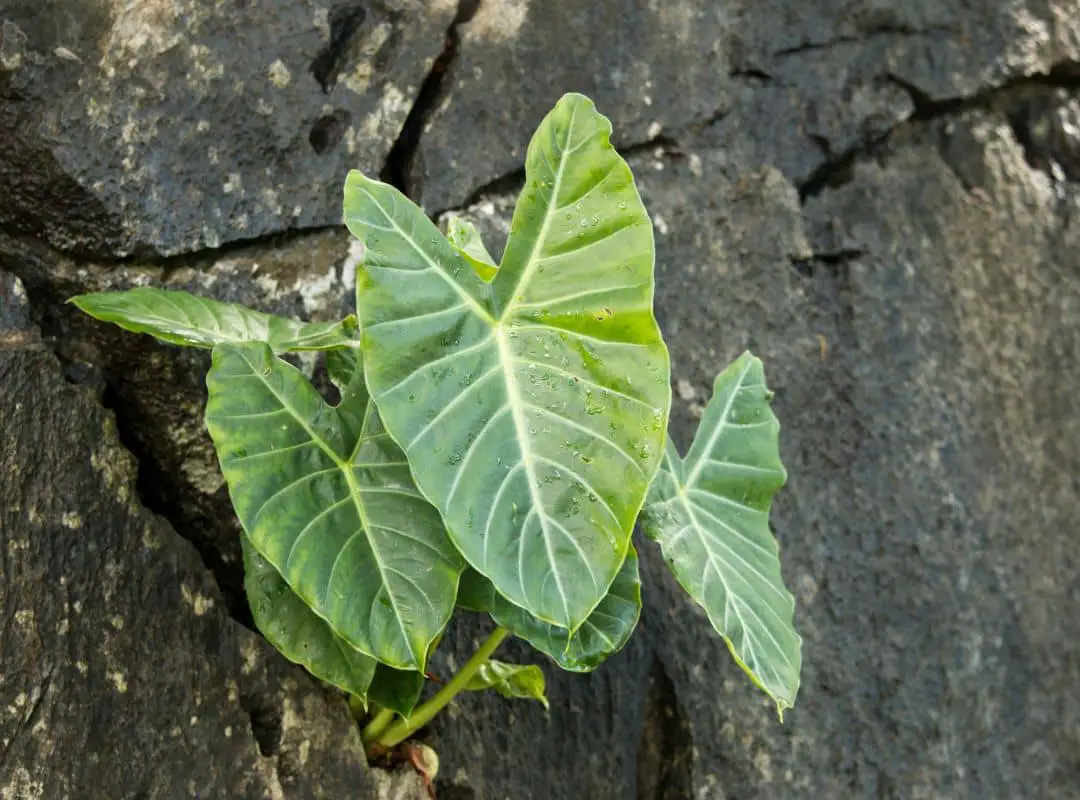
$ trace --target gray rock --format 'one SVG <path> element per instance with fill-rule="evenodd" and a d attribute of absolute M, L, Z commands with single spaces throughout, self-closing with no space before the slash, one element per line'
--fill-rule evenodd
<path fill-rule="evenodd" d="M 110 406 L 119 410 L 121 439 L 141 461 L 140 482 L 143 493 L 156 512 L 165 515 L 197 548 L 215 576 L 232 613 L 241 620 L 251 620 L 243 593 L 239 531 L 213 446 L 201 420 L 206 399 L 205 375 L 209 368 L 209 352 L 163 345 L 147 336 L 137 336 L 92 320 L 64 302 L 75 294 L 89 291 L 118 290 L 149 284 L 182 289 L 274 313 L 305 319 L 341 319 L 355 306 L 352 290 L 357 250 L 350 252 L 347 232 L 337 229 L 293 237 L 288 243 L 263 243 L 224 254 L 210 253 L 178 267 L 131 267 L 117 272 L 104 265 L 74 261 L 30 240 L 0 237 L 0 267 L 17 270 L 44 310 L 41 321 L 46 338 L 64 361 L 67 378 L 105 389 Z M 309 375 L 315 375 L 316 359 L 305 357 L 297 362 Z"/>
<path fill-rule="evenodd" d="M 331 798 L 374 795 L 358 734 L 343 700 L 325 693 L 301 669 L 285 664 L 261 639 L 228 617 L 216 587 L 194 550 L 163 521 L 144 510 L 135 494 L 135 462 L 119 444 L 113 420 L 87 389 L 64 382 L 58 361 L 27 328 L 6 321 L 0 342 L 0 450 L 4 467 L 0 480 L 0 529 L 4 552 L 4 579 L 0 584 L 0 608 L 5 622 L 0 639 L 0 794 L 15 799 L 130 797 Z M 5 321 L 19 301 L 4 293 Z M 5 273 L 2 286 L 16 285 Z"/>
<path fill-rule="evenodd" d="M 1062 375 L 1077 367 L 1080 298 L 1072 217 L 1080 192 L 1029 166 L 1003 111 L 913 126 L 900 132 L 882 167 L 860 163 L 849 185 L 813 200 L 804 215 L 796 189 L 771 167 L 735 175 L 726 153 L 711 150 L 635 158 L 631 162 L 658 232 L 658 312 L 673 358 L 675 439 L 686 447 L 717 371 L 746 347 L 764 358 L 782 428 L 782 454 L 792 476 L 773 514 L 787 580 L 797 595 L 797 625 L 805 638 L 804 677 L 798 704 L 780 725 L 768 700 L 751 687 L 701 613 L 688 603 L 649 543 L 642 544 L 646 609 L 633 645 L 592 676 L 562 676 L 549 667 L 553 712 L 505 707 L 498 698 L 467 697 L 465 731 L 452 717 L 438 723 L 436 744 L 446 763 L 466 763 L 458 782 L 477 787 L 477 797 L 512 796 L 527 769 L 550 797 L 955 797 L 1080 796 L 1075 749 L 1080 733 L 1080 703 L 1072 689 L 1080 678 L 1071 628 L 1080 611 L 1080 546 L 1065 533 L 1080 526 L 1076 454 L 1080 404 Z M 465 212 L 499 248 L 512 202 L 500 195 Z M 1047 101 L 1047 118 L 1060 120 L 1069 113 Z M 942 160 L 951 144 L 969 163 Z M 1034 101 L 1022 90 L 1015 101 L 1026 108 Z M 483 731 L 501 731 L 486 750 Z M 531 738 L 522 729 L 560 732 Z"/>
<path fill-rule="evenodd" d="M 457 55 L 444 82 L 445 93 L 431 117 L 416 156 L 417 197 L 431 211 L 458 206 L 479 187 L 521 166 L 528 141 L 536 126 L 565 91 L 579 91 L 591 97 L 601 111 L 612 118 L 618 143 L 635 143 L 706 120 L 724 106 L 732 90 L 723 49 L 732 15 L 722 4 L 682 1 L 661 3 L 626 0 L 584 4 L 573 0 L 481 2 L 474 16 L 460 27 Z"/>
<path fill-rule="evenodd" d="M 183 253 L 276 232 L 337 224 L 340 220 L 341 184 L 351 166 L 378 173 L 402 127 L 429 66 L 443 49 L 445 31 L 456 9 L 452 0 L 429 3 L 407 0 L 382 3 L 234 2 L 125 3 L 120 0 L 60 0 L 42 14 L 39 0 L 6 0 L 0 11 L 0 182 L 9 188 L 0 199 L 0 225 L 47 238 L 55 247 L 98 256 Z"/>
<path fill-rule="evenodd" d="M 633 146 L 631 162 L 657 229 L 657 308 L 673 357 L 673 436 L 685 448 L 717 371 L 747 346 L 766 360 L 791 483 L 778 497 L 774 523 L 805 644 L 803 690 L 783 725 L 643 541 L 646 611 L 634 642 L 592 676 L 563 675 L 545 664 L 553 709 L 479 693 L 462 698 L 424 734 L 441 755 L 439 798 L 947 798 L 1080 797 L 1080 662 L 1073 621 L 1080 617 L 1079 481 L 1080 404 L 1074 387 L 1080 343 L 1078 8 L 1067 0 L 756 3 L 550 3 L 489 0 L 434 6 L 422 25 L 402 28 L 400 69 L 421 77 L 456 13 L 451 45 L 410 124 L 428 122 L 413 155 L 415 128 L 398 153 L 405 181 L 433 211 L 463 204 L 497 256 L 508 231 L 524 146 L 536 123 L 564 90 L 585 90 L 615 122 L 617 141 Z M 112 254 L 149 244 L 163 254 L 211 243 L 179 230 L 232 230 L 178 193 L 174 246 L 149 230 L 166 220 L 150 187 L 117 179 L 99 191 L 84 180 L 89 164 L 114 158 L 126 118 L 104 116 L 103 151 L 60 163 L 65 150 L 31 122 L 60 104 L 42 94 L 80 63 L 17 32 L 82 26 L 88 41 L 103 42 L 118 24 L 112 12 L 42 23 L 34 3 L 3 11 L 0 84 L 0 153 L 23 153 L 1 206 L 0 266 L 21 276 L 44 335 L 39 345 L 24 302 L 4 307 L 0 350 L 11 363 L 0 399 L 21 463 L 67 466 L 62 483 L 27 470 L 0 478 L 6 548 L 4 660 L 1 707 L 43 696 L 44 708 L 88 720 L 118 699 L 109 671 L 124 672 L 133 734 L 150 742 L 132 770 L 154 766 L 176 719 L 239 720 L 223 746 L 216 726 L 187 731 L 193 762 L 178 761 L 175 773 L 222 781 L 219 796 L 256 796 L 271 774 L 301 797 L 303 779 L 332 783 L 362 763 L 351 744 L 335 761 L 320 730 L 354 740 L 343 710 L 225 616 L 245 617 L 234 553 L 236 528 L 202 421 L 204 357 L 86 321 L 61 302 L 76 291 L 158 282 L 305 318 L 336 319 L 351 308 L 348 237 L 339 230 L 263 238 L 246 246 L 116 268 L 84 251 Z M 104 423 L 93 389 L 115 410 L 120 438 L 139 458 L 140 496 L 197 547 L 208 572 L 164 523 L 153 523 L 167 544 L 144 554 L 144 511 L 91 483 L 86 459 L 103 445 L 83 429 Z M 310 108 L 301 104 L 294 145 L 266 147 L 268 122 L 224 115 L 247 147 L 230 158 L 262 176 L 280 151 L 305 155 L 284 165 L 276 192 L 311 199 Z M 59 652 L 59 637 L 24 643 L 15 611 L 25 609 L 75 634 L 74 591 L 42 586 L 64 574 L 90 588 L 82 608 L 115 643 L 137 630 L 142 649 L 103 650 L 89 632 L 65 659 L 86 662 L 92 684 L 58 658 L 20 655 Z M 40 714 L 21 726 L 1 778 L 29 797 L 51 773 L 33 742 Z M 29 539 L 36 571 L 14 572 L 6 504 L 36 497 L 48 535 Z M 463 615 L 449 631 L 433 665 L 442 676 L 461 663 L 487 629 L 476 615 Z M 272 756 L 252 748 L 276 729 L 263 709 L 305 709 Z M 263 70 L 267 29 L 294 13 L 279 5 L 248 56 L 236 51 L 238 75 Z M 337 200 L 315 199 L 324 216 L 299 223 L 263 215 L 263 233 L 335 221 Z M 199 164 L 178 185 L 215 197 L 222 176 Z M 341 796 L 390 796 L 399 789 L 365 774 Z M 110 626 L 111 604 L 136 592 L 142 600 L 121 632 Z M 172 164 L 168 141 L 135 146 L 142 164 Z M 174 94 L 194 109 L 228 94 L 178 85 Z M 213 611 L 195 617 L 180 586 L 216 599 Z M 146 642 L 162 640 L 171 660 L 149 673 Z M 92 775 L 108 786 L 139 779 L 100 763 Z M 67 512 L 96 527 L 93 539 L 64 526 Z M 112 581 L 99 552 L 108 547 L 125 581 Z M 364 168 L 377 169 L 394 134 L 387 134 Z M 190 710 L 193 685 L 216 715 Z M 513 642 L 504 656 L 545 663 Z M 12 280 L 1 279 L 0 298 L 22 297 Z M 338 198 L 340 174 L 317 184 Z M 48 415 L 26 402 L 46 391 Z M 243 655 L 258 651 L 258 666 L 245 674 Z M 363 101 L 379 102 L 378 76 Z M 48 233 L 50 248 L 25 233 Z M 243 703 L 230 705 L 231 680 Z"/>
<path fill-rule="evenodd" d="M 414 166 L 417 194 L 430 211 L 459 206 L 485 185 L 522 167 L 527 139 L 563 91 L 584 91 L 613 122 L 619 147 L 665 138 L 681 141 L 699 133 L 702 146 L 723 150 L 746 170 L 769 162 L 800 186 L 828 162 L 886 134 L 894 125 L 935 105 L 971 99 L 987 89 L 1030 76 L 1066 73 L 1080 56 L 1080 23 L 1072 0 L 1008 3 L 986 0 L 971 3 L 911 2 L 823 2 L 793 5 L 787 0 L 718 4 L 693 1 L 636 3 L 622 0 L 593 4 L 510 1 L 482 3 L 474 18 L 460 27 L 460 43 L 444 84 L 444 95 L 432 114 Z"/>

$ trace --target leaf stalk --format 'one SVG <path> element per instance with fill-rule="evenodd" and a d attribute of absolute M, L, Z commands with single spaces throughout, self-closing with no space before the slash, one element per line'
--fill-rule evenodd
<path fill-rule="evenodd" d="M 381 749 L 390 749 L 404 741 L 425 725 L 459 693 L 466 688 L 474 675 L 489 660 L 496 649 L 509 634 L 508 630 L 498 626 L 480 646 L 448 683 L 443 686 L 431 699 L 419 706 L 409 718 L 399 720 L 369 739 L 365 728 L 364 740 L 369 746 L 373 745 Z"/>

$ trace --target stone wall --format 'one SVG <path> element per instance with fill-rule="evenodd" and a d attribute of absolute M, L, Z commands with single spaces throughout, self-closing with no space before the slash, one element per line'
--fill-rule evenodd
<path fill-rule="evenodd" d="M 791 478 L 773 520 L 805 643 L 803 690 L 783 725 L 738 669 L 702 615 L 682 597 L 651 545 L 642 544 L 646 610 L 632 645 L 588 677 L 547 671 L 552 709 L 477 694 L 462 699 L 427 735 L 442 757 L 439 798 L 529 800 L 725 798 L 1080 798 L 1080 282 L 1080 3 L 1076 0 L 597 0 L 377 0 L 320 4 L 314 0 L 0 0 L 0 798 L 331 798 L 421 796 L 414 782 L 368 770 L 344 702 L 280 658 L 253 633 L 240 586 L 236 526 L 201 417 L 207 358 L 89 322 L 62 302 L 74 292 L 146 284 L 174 286 L 305 318 L 337 318 L 349 308 L 355 252 L 339 223 L 341 182 L 351 166 L 396 182 L 435 216 L 452 209 L 474 218 L 497 253 L 505 237 L 530 132 L 563 91 L 584 91 L 614 123 L 657 229 L 658 311 L 673 356 L 674 435 L 685 447 L 716 372 L 746 346 L 765 359 Z M 444 673 L 474 647 L 482 623 L 468 616 L 454 624 L 434 665 Z"/>

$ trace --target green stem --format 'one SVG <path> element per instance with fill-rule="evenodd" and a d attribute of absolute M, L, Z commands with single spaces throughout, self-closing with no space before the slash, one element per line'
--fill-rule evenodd
<path fill-rule="evenodd" d="M 498 626 L 462 667 L 457 674 L 428 701 L 417 708 L 411 717 L 397 721 L 377 737 L 376 742 L 380 747 L 391 748 L 408 738 L 425 725 L 461 691 L 465 689 L 472 678 L 481 666 L 485 664 L 502 641 L 509 635 L 509 631 Z"/>
<path fill-rule="evenodd" d="M 365 727 L 362 732 L 362 740 L 365 744 L 369 744 L 385 731 L 393 721 L 395 715 L 393 710 L 386 708 L 379 710 Z"/>

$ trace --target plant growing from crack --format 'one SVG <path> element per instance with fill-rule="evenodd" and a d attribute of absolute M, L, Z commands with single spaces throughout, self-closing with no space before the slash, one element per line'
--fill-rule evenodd
<path fill-rule="evenodd" d="M 149 288 L 73 297 L 76 306 L 96 318 L 172 343 L 213 349 L 205 417 L 243 532 L 245 585 L 256 626 L 283 655 L 351 695 L 370 754 L 384 753 L 409 738 L 462 691 L 485 689 L 547 703 L 541 669 L 494 660 L 495 649 L 509 636 L 520 637 L 567 671 L 590 672 L 627 643 L 641 612 L 640 562 L 631 536 L 637 521 L 753 681 L 773 698 L 780 714 L 795 702 L 802 648 L 768 520 L 772 497 L 786 481 L 761 361 L 746 352 L 721 372 L 685 459 L 667 436 L 671 391 L 668 353 L 653 313 L 654 253 L 653 230 L 627 164 L 610 144 L 611 124 L 581 95 L 566 95 L 543 120 L 527 151 L 525 185 L 515 210 L 504 255 L 497 265 L 470 224 L 454 217 L 446 236 L 398 190 L 352 171 L 344 187 L 344 223 L 366 248 L 357 276 L 357 319 L 306 324 L 178 292 Z M 427 663 L 457 608 L 490 615 L 496 627 L 457 673 L 422 703 Z M 321 350 L 341 401 L 331 406 L 284 354 Z"/>

